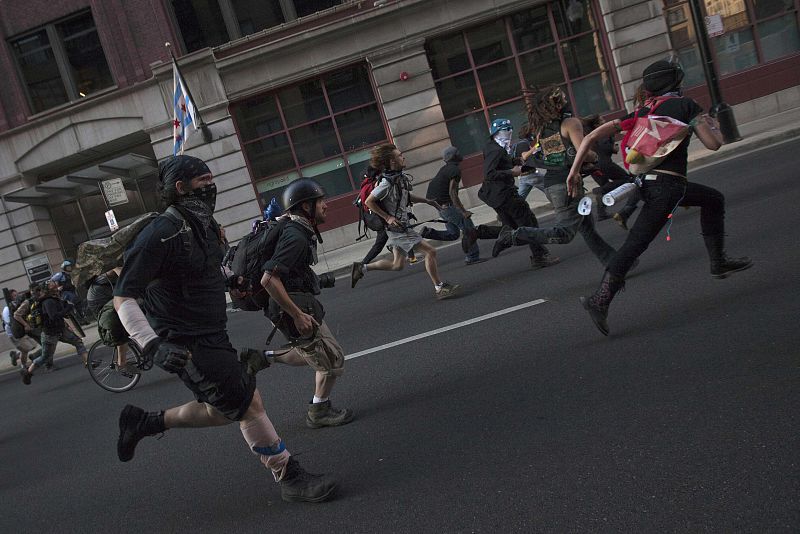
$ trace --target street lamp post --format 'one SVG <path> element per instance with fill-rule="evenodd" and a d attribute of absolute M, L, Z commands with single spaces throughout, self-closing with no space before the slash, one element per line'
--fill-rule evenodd
<path fill-rule="evenodd" d="M 700 0 L 689 0 L 695 32 L 705 74 L 712 102 L 711 113 L 715 115 L 719 123 L 722 136 L 725 143 L 731 143 L 741 139 L 732 108 L 727 104 L 723 102 L 712 54 L 711 55 L 708 36 L 700 6 Z"/>

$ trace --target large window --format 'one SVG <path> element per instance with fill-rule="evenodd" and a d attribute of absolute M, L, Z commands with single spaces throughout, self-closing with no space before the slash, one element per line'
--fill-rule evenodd
<path fill-rule="evenodd" d="M 705 0 L 701 3 L 705 16 L 717 18 L 722 22 L 722 34 L 710 38 L 711 45 L 719 75 L 735 73 L 800 51 L 800 32 L 798 28 L 798 0 Z M 690 11 L 688 0 L 665 0 L 665 11 L 673 46 L 679 55 L 686 74 L 686 86 L 697 85 L 705 82 Z"/>
<path fill-rule="evenodd" d="M 207 47 L 214 47 L 259 31 L 342 4 L 346 0 L 171 0 L 176 20 L 180 29 L 186 49 L 190 52 Z"/>
<path fill-rule="evenodd" d="M 439 98 L 452 142 L 466 154 L 480 152 L 488 134 L 488 126 L 495 117 L 509 118 L 518 130 L 527 121 L 521 95 L 522 88 L 535 85 L 559 84 L 565 89 L 576 112 L 582 115 L 607 112 L 617 108 L 617 102 L 603 48 L 593 0 L 562 0 L 533 8 L 462 32 L 428 41 L 426 47 Z"/>
<path fill-rule="evenodd" d="M 262 203 L 267 204 L 273 196 L 279 199 L 285 186 L 298 177 L 313 178 L 323 185 L 329 197 L 335 197 L 355 190 L 368 163 L 370 147 L 387 140 L 387 134 L 366 66 L 360 65 L 341 70 L 238 103 L 233 108 L 233 115 L 242 143 L 246 159 Z"/>
<path fill-rule="evenodd" d="M 114 84 L 97 32 L 91 13 L 87 11 L 59 22 L 46 25 L 9 41 L 17 62 L 32 110 L 37 113 L 68 102 L 77 100 Z"/>

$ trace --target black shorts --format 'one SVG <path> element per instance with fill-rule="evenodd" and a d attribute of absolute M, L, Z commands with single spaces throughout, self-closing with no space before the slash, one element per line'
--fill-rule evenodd
<path fill-rule="evenodd" d="M 240 421 L 250 404 L 256 385 L 255 377 L 247 372 L 246 367 L 239 362 L 236 350 L 232 346 L 225 332 L 201 336 L 185 337 L 168 337 L 171 342 L 185 345 L 191 352 L 191 358 L 185 368 L 178 374 L 182 381 L 194 394 L 198 402 L 208 403 L 232 421 Z"/>

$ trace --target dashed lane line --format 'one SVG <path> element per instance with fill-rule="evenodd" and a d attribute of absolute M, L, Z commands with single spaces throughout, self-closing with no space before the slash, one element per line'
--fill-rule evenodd
<path fill-rule="evenodd" d="M 356 358 L 405 344 L 449 331 L 508 314 L 547 302 L 544 298 L 531 301 L 487 314 L 447 326 L 442 327 L 412 336 L 364 350 L 348 355 L 344 358 L 347 360 Z"/>

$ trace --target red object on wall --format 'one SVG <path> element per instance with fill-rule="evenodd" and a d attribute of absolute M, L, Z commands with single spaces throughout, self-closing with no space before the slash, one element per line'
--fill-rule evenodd
<path fill-rule="evenodd" d="M 405 71 L 402 71 L 400 74 L 400 80 L 403 81 L 407 81 L 410 77 L 409 73 Z"/>

